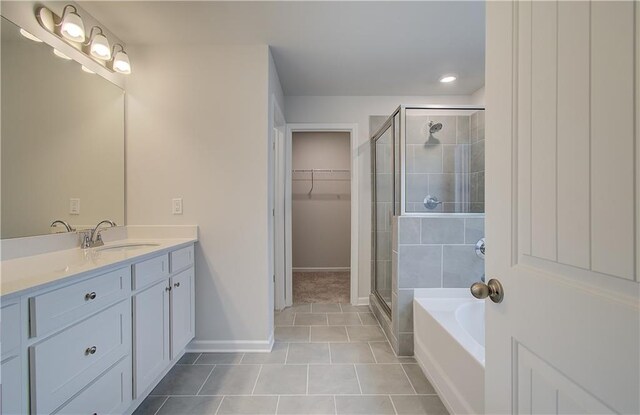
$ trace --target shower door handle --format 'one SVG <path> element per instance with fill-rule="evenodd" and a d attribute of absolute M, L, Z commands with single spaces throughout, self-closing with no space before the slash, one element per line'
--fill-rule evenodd
<path fill-rule="evenodd" d="M 484 299 L 488 297 L 495 303 L 501 303 L 504 297 L 504 291 L 503 287 L 499 281 L 495 279 L 490 279 L 486 284 L 481 282 L 477 282 L 471 285 L 470 290 L 472 295 L 476 298 L 480 299 Z"/>

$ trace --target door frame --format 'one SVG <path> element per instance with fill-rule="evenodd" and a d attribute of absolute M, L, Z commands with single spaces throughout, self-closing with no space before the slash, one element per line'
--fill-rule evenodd
<path fill-rule="evenodd" d="M 351 178 L 350 217 L 351 238 L 350 251 L 350 301 L 354 306 L 359 304 L 358 289 L 359 269 L 358 265 L 359 255 L 359 228 L 358 224 L 359 212 L 358 194 L 359 184 L 358 157 L 358 125 L 347 123 L 297 123 L 293 124 L 287 124 L 284 154 L 284 166 L 285 172 L 284 191 L 285 209 L 284 231 L 285 247 L 285 301 L 287 306 L 291 306 L 293 302 L 292 281 L 292 219 L 291 215 L 292 197 L 292 147 L 293 133 L 300 132 L 345 132 L 350 134 L 350 174 Z"/>
<path fill-rule="evenodd" d="M 286 123 L 284 115 L 274 95 L 272 98 L 272 109 L 273 123 L 271 133 L 272 137 L 270 150 L 273 155 L 273 171 L 270 172 L 270 180 L 273 180 L 272 195 L 272 213 L 273 233 L 270 237 L 273 248 L 270 252 L 273 261 L 273 265 L 272 269 L 274 289 L 273 295 L 274 307 L 277 310 L 281 310 L 286 307 L 285 294 L 285 289 L 286 283 L 285 274 L 287 253 L 285 249 L 286 241 L 285 229 L 284 225 L 285 221 L 285 199 L 284 195 L 285 171 L 285 145 Z"/>

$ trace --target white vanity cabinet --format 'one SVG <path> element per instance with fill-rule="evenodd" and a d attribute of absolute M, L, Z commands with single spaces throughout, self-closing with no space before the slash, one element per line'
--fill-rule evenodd
<path fill-rule="evenodd" d="M 142 256 L 140 260 L 126 259 L 102 271 L 88 272 L 40 287 L 36 286 L 25 292 L 2 297 L 0 320 L 1 336 L 1 388 L 0 415 L 29 414 L 128 414 L 144 399 L 182 354 L 186 346 L 194 336 L 194 267 L 193 242 L 171 246 Z"/>

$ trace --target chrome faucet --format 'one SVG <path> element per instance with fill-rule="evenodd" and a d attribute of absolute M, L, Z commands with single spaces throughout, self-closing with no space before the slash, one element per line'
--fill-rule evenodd
<path fill-rule="evenodd" d="M 76 230 L 68 224 L 68 223 L 63 220 L 56 220 L 51 223 L 50 227 L 54 227 L 58 224 L 59 224 L 63 225 L 66 229 L 66 232 L 73 232 Z"/>
<path fill-rule="evenodd" d="M 110 220 L 101 220 L 89 233 L 85 233 L 81 245 L 82 249 L 97 247 L 104 245 L 101 235 L 101 231 L 100 227 L 104 224 L 107 224 L 111 227 L 116 227 L 117 225 L 116 223 Z"/>

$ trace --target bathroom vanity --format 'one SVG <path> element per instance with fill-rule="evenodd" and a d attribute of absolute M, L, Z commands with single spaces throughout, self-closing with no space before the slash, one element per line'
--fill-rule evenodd
<path fill-rule="evenodd" d="M 75 248 L 2 261 L 1 314 L 2 414 L 116 414 L 132 412 L 183 354 L 186 346 L 194 336 L 194 245 L 196 238 L 118 240 L 94 249 Z"/>

